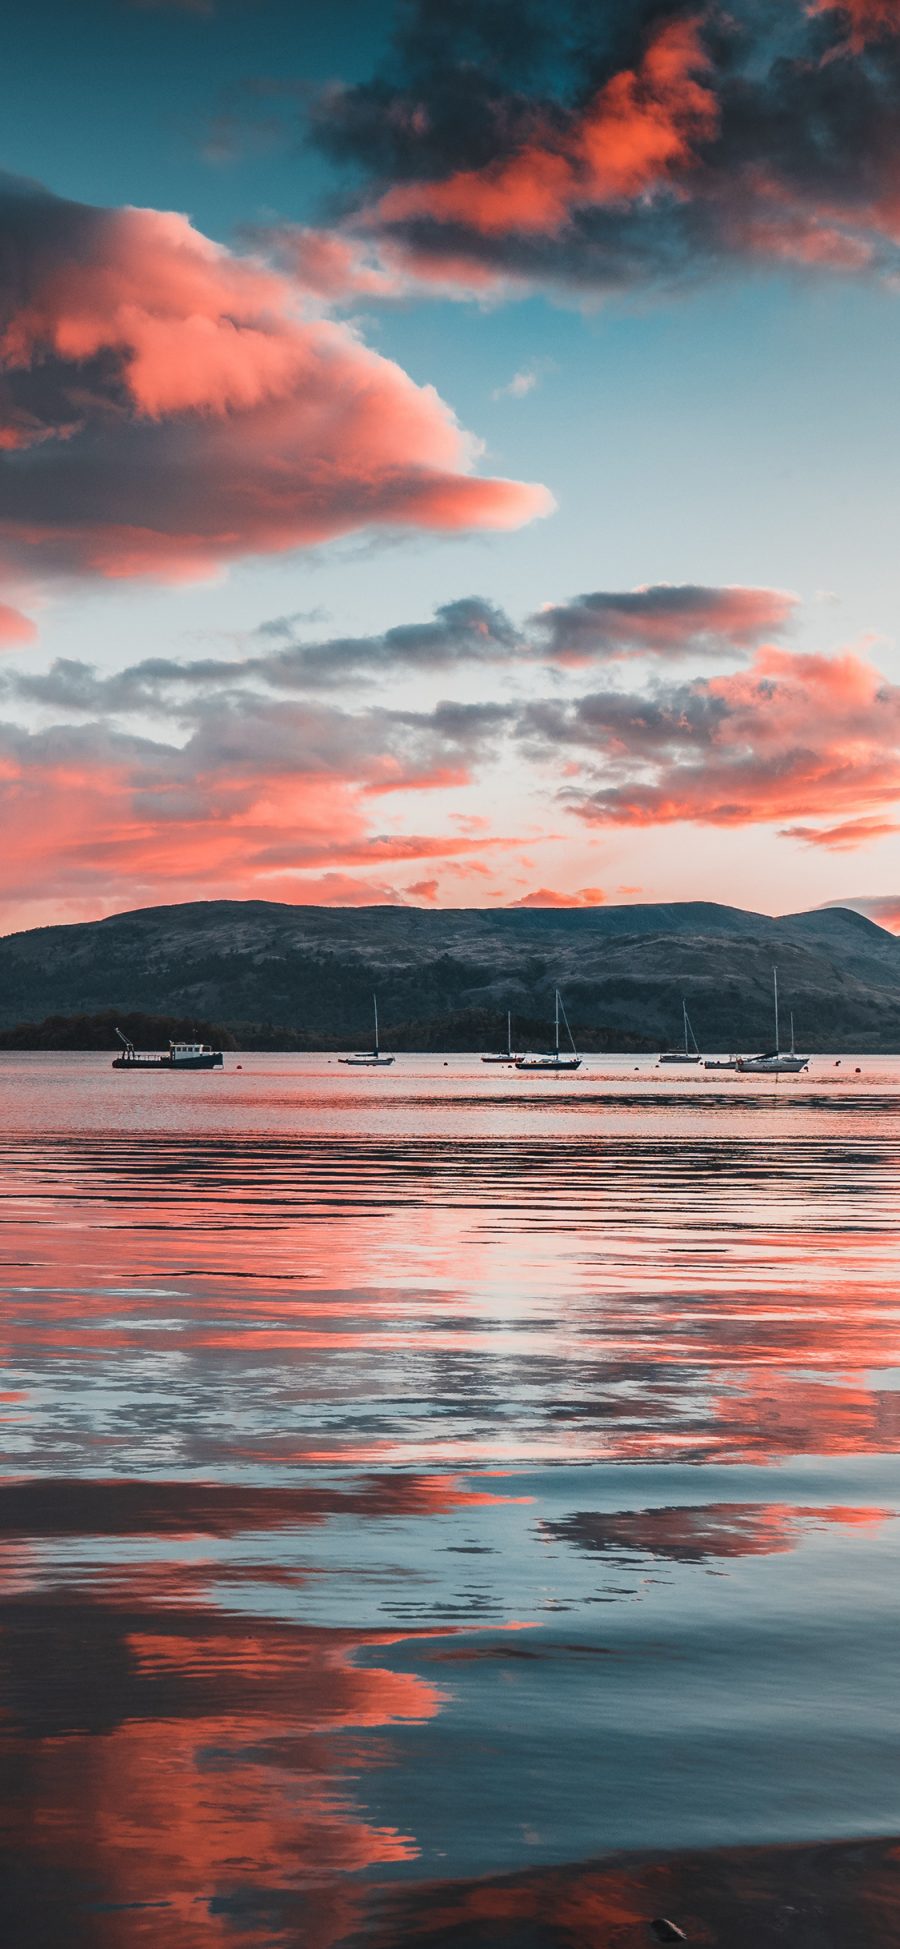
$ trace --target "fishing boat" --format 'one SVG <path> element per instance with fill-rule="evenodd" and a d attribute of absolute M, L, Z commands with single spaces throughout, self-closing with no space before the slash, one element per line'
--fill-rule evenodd
<path fill-rule="evenodd" d="M 811 1058 L 797 1054 L 795 1047 L 793 1012 L 790 1016 L 791 1038 L 789 1051 L 783 1052 L 780 1047 L 779 1006 L 777 969 L 773 969 L 774 1017 L 775 1041 L 774 1050 L 754 1057 L 737 1058 L 737 1067 L 743 1073 L 768 1074 L 796 1073 L 806 1069 Z"/>
<path fill-rule="evenodd" d="M 661 1053 L 658 1060 L 660 1064 L 699 1064 L 702 1059 L 690 1021 L 685 1001 L 683 999 L 683 1028 L 684 1044 L 683 1049 L 669 1051 Z"/>
<path fill-rule="evenodd" d="M 577 1070 L 581 1065 L 581 1058 L 577 1052 L 558 988 L 555 992 L 555 1041 L 553 1051 L 542 1053 L 531 1053 L 522 1055 L 515 1059 L 515 1068 L 519 1071 L 554 1073 Z M 571 1050 L 571 1054 L 562 1054 L 560 1046 L 560 1016 L 564 1023 Z"/>
<path fill-rule="evenodd" d="M 483 1054 L 481 1058 L 483 1063 L 516 1066 L 520 1059 L 512 1050 L 511 1032 L 511 1013 L 507 1012 L 507 1048 L 505 1052 Z"/>
<path fill-rule="evenodd" d="M 122 1052 L 113 1059 L 112 1068 L 127 1071 L 210 1070 L 224 1066 L 222 1052 L 200 1042 L 170 1041 L 166 1053 L 138 1052 L 133 1043 L 119 1028 L 115 1032 L 123 1046 Z"/>
<path fill-rule="evenodd" d="M 373 1067 L 390 1066 L 394 1061 L 394 1056 L 390 1054 L 382 1054 L 380 1050 L 377 999 L 373 994 L 374 1030 L 374 1043 L 371 1051 L 359 1052 L 339 1057 L 339 1062 L 349 1066 Z"/>

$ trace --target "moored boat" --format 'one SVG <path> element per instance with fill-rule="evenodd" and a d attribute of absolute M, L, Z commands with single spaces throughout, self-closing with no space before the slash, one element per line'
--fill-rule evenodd
<path fill-rule="evenodd" d="M 580 1069 L 582 1059 L 577 1052 L 558 988 L 555 992 L 555 1041 L 554 1050 L 549 1052 L 524 1054 L 515 1060 L 515 1068 L 519 1071 L 555 1073 Z M 560 1046 L 560 1017 L 561 1013 L 571 1048 L 571 1054 L 562 1054 Z"/>
<path fill-rule="evenodd" d="M 347 1066 L 374 1067 L 391 1066 L 395 1060 L 392 1054 L 384 1054 L 380 1051 L 377 999 L 373 994 L 374 1028 L 374 1042 L 372 1050 L 359 1052 L 339 1057 L 339 1062 Z"/>
<path fill-rule="evenodd" d="M 795 1047 L 793 1012 L 790 1016 L 791 1040 L 789 1051 L 783 1052 L 780 1047 L 778 984 L 777 969 L 773 969 L 775 1047 L 772 1051 L 753 1057 L 742 1057 L 737 1059 L 737 1067 L 741 1073 L 766 1074 L 798 1073 L 808 1067 L 810 1057 L 797 1054 Z"/>
<path fill-rule="evenodd" d="M 507 1048 L 505 1052 L 482 1054 L 481 1059 L 482 1063 L 516 1066 L 519 1061 L 519 1056 L 512 1050 L 511 1027 L 511 1013 L 507 1012 Z"/>
<path fill-rule="evenodd" d="M 683 1028 L 684 1044 L 683 1049 L 667 1051 L 660 1054 L 658 1060 L 660 1064 L 683 1064 L 698 1065 L 701 1060 L 699 1048 L 690 1021 L 685 1001 L 683 998 Z"/>

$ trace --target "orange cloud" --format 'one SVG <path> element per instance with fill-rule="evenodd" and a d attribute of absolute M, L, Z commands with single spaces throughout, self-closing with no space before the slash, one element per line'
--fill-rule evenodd
<path fill-rule="evenodd" d="M 870 48 L 900 33 L 899 0 L 807 0 L 783 9 L 696 7 L 642 33 L 641 9 L 611 8 L 605 32 L 579 33 L 573 12 L 536 0 L 529 18 L 544 36 L 544 52 L 511 56 L 509 41 L 488 17 L 443 34 L 421 29 L 426 0 L 412 0 L 394 39 L 391 59 L 373 79 L 324 91 L 312 115 L 316 140 L 343 164 L 352 159 L 373 185 L 344 229 L 361 235 L 388 284 L 407 276 L 464 298 L 519 293 L 540 284 L 582 292 L 676 283 L 748 258 L 825 273 L 896 272 L 895 248 L 900 240 L 897 125 L 900 88 L 888 46 L 877 67 Z"/>
<path fill-rule="evenodd" d="M 150 210 L 90 209 L 7 180 L 0 201 L 19 242 L 16 275 L 2 293 L 4 321 L 0 349 L 5 375 L 0 426 L 0 570 L 74 571 L 105 576 L 197 576 L 239 555 L 287 551 L 361 528 L 393 526 L 442 530 L 510 528 L 550 509 L 550 496 L 539 487 L 473 475 L 476 446 L 432 387 L 416 385 L 396 364 L 366 347 L 352 330 L 329 320 L 304 316 L 299 285 L 254 257 L 239 257 L 199 234 L 184 216 Z M 23 465 L 22 454 L 40 446 L 41 466 Z"/>
<path fill-rule="evenodd" d="M 808 11 L 812 14 L 821 13 L 842 15 L 850 22 L 855 32 L 864 37 L 900 33 L 900 0 L 808 0 Z"/>
<path fill-rule="evenodd" d="M 560 130 L 538 118 L 531 138 L 511 157 L 480 170 L 462 170 L 442 181 L 401 184 L 389 190 L 377 204 L 376 219 L 388 225 L 423 216 L 462 225 L 485 236 L 555 231 L 565 225 L 573 208 L 586 205 L 612 205 L 648 195 L 674 179 L 693 158 L 695 146 L 716 132 L 717 112 L 714 95 L 698 78 L 710 65 L 700 39 L 697 18 L 671 21 L 653 36 L 638 67 L 616 73 L 599 91 L 586 111 Z"/>

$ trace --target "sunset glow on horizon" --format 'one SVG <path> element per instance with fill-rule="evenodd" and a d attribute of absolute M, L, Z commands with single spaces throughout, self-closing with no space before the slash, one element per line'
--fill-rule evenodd
<path fill-rule="evenodd" d="M 900 7 L 891 0 L 791 0 L 777 20 L 756 0 L 717 5 L 560 6 L 528 0 L 514 10 L 411 0 L 385 10 L 354 0 L 332 17 L 285 0 L 210 0 L 210 5 L 41 0 L 8 27 L 10 99 L 0 216 L 0 795 L 7 841 L 0 867 L 1 931 L 173 902 L 227 898 L 342 904 L 579 906 L 699 898 L 776 913 L 844 902 L 900 933 L 900 669 L 896 540 L 900 255 Z"/>

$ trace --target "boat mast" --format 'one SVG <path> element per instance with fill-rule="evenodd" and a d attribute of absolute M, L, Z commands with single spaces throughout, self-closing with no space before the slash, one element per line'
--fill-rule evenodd
<path fill-rule="evenodd" d="M 561 997 L 557 993 L 557 998 L 559 1006 L 566 1029 L 573 1056 L 577 1056 L 577 1050 L 569 1023 L 564 1004 L 562 1002 Z M 558 1053 L 558 1038 L 557 1036 L 557 1055 Z"/>
<path fill-rule="evenodd" d="M 559 1019 L 560 998 L 558 988 L 555 992 L 555 1054 L 557 1059 L 559 1058 L 560 1050 Z"/>
<path fill-rule="evenodd" d="M 378 1016 L 377 1005 L 377 998 L 373 993 L 374 1027 L 374 1054 L 376 1058 L 380 1055 L 379 1042 Z"/>
<path fill-rule="evenodd" d="M 775 1051 L 777 1057 L 780 1053 L 779 1014 L 777 968 L 773 968 L 774 1011 L 775 1033 Z"/>
<path fill-rule="evenodd" d="M 794 1021 L 793 1010 L 790 1013 L 790 1029 L 791 1033 L 790 1050 L 790 1054 L 793 1058 L 796 1055 L 795 1044 Z"/>
<path fill-rule="evenodd" d="M 690 1053 L 688 1043 L 688 1018 L 686 1006 L 686 999 L 683 998 L 683 1018 L 684 1050 L 686 1059 Z"/>
<path fill-rule="evenodd" d="M 507 1012 L 507 1055 L 512 1057 L 511 1032 L 511 1011 Z"/>

